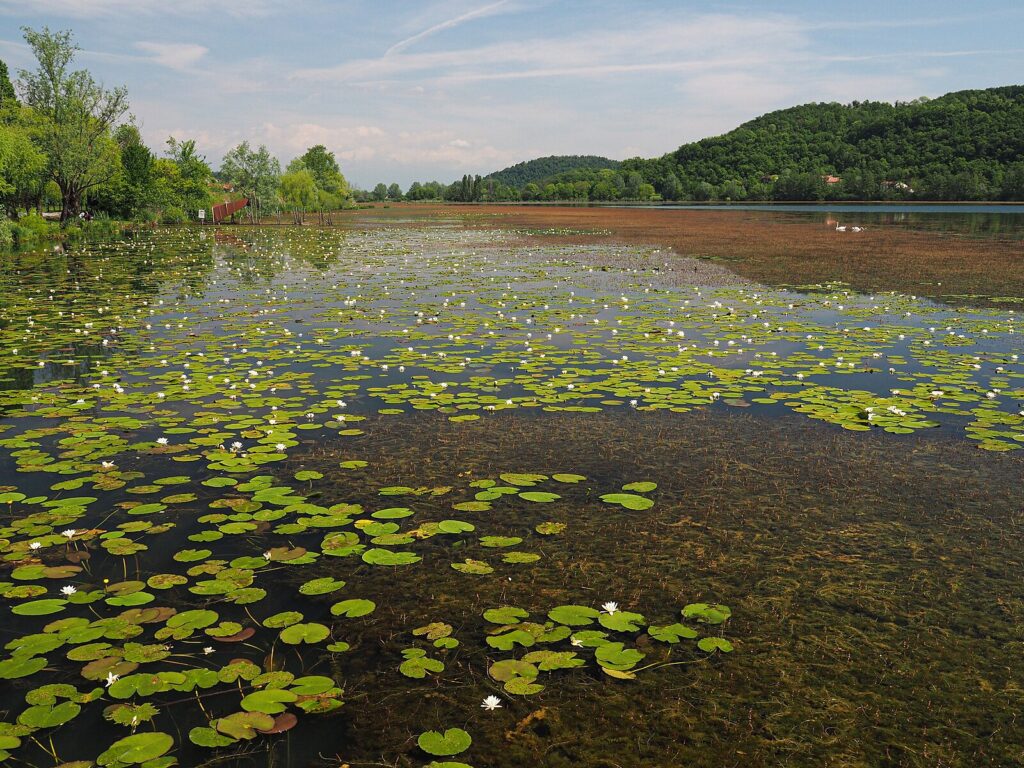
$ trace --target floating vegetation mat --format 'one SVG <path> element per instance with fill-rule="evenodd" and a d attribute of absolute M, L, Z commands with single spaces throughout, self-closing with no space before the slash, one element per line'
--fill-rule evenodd
<path fill-rule="evenodd" d="M 0 757 L 29 765 L 399 765 L 406 766 L 826 764 L 1002 765 L 1020 757 L 1020 680 L 1020 478 L 1024 398 L 1013 310 L 957 309 L 898 294 L 864 296 L 835 285 L 772 290 L 731 280 L 723 269 L 686 286 L 695 264 L 649 248 L 535 245 L 518 232 L 377 228 L 363 231 L 173 230 L 75 252 L 6 256 L 0 274 L 0 596 L 4 609 Z"/>

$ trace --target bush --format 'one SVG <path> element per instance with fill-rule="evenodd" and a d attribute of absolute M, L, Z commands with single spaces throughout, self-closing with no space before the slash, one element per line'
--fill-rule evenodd
<path fill-rule="evenodd" d="M 7 250 L 13 247 L 14 237 L 13 230 L 14 226 L 12 222 L 5 219 L 0 221 L 0 250 Z"/>
<path fill-rule="evenodd" d="M 160 220 L 160 224 L 169 225 L 182 224 L 188 222 L 188 216 L 186 212 L 180 208 L 176 207 L 169 207 L 163 211 Z"/>
<path fill-rule="evenodd" d="M 22 217 L 14 223 L 12 230 L 14 245 L 21 247 L 39 242 L 50 237 L 59 231 L 59 225 L 54 222 L 47 221 L 37 214 L 31 214 Z"/>

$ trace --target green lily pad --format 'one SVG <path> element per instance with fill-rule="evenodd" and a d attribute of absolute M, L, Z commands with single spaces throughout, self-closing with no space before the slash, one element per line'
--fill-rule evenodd
<path fill-rule="evenodd" d="M 341 601 L 334 604 L 331 608 L 331 613 L 336 616 L 343 616 L 351 618 L 361 617 L 371 613 L 376 609 L 376 605 L 372 600 L 354 598 Z"/>
<path fill-rule="evenodd" d="M 428 754 L 436 756 L 449 756 L 458 754 L 468 749 L 472 742 L 472 738 L 465 730 L 458 728 L 450 728 L 442 733 L 437 731 L 427 731 L 419 735 L 417 743 L 420 748 Z"/>
<path fill-rule="evenodd" d="M 322 641 L 330 635 L 330 630 L 322 624 L 316 623 L 298 623 L 281 630 L 280 637 L 281 641 L 291 645 L 297 645 L 301 643 L 314 644 Z"/>
<path fill-rule="evenodd" d="M 287 710 L 287 705 L 298 700 L 298 695 L 291 691 L 283 689 L 270 689 L 252 692 L 241 699 L 241 708 L 248 712 L 260 712 L 268 714 L 276 714 Z"/>
<path fill-rule="evenodd" d="M 173 738 L 168 734 L 160 732 L 146 732 L 132 735 L 119 740 L 115 742 L 97 758 L 97 765 L 104 766 L 138 765 L 162 756 L 172 748 L 174 743 Z"/>
<path fill-rule="evenodd" d="M 630 510 L 639 511 L 647 510 L 654 506 L 654 502 L 648 498 L 627 493 L 611 493 L 601 495 L 600 499 L 605 502 L 618 505 Z"/>

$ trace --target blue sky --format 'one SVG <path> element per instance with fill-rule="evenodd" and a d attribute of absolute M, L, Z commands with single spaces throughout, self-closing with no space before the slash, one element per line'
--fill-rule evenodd
<path fill-rule="evenodd" d="M 322 143 L 335 152 L 347 177 L 356 184 L 434 179 L 448 181 L 465 173 L 486 173 L 519 161 L 549 154 L 599 154 L 614 158 L 660 155 L 688 141 L 720 133 L 769 110 L 814 101 L 897 100 L 958 90 L 1024 82 L 1024 4 L 1018 0 L 807 2 L 690 2 L 686 0 L 444 0 L 377 2 L 349 0 L 0 0 L 0 55 L 13 71 L 32 64 L 18 30 L 23 25 L 73 30 L 82 49 L 78 62 L 108 85 L 127 84 L 134 114 L 149 145 L 161 148 L 166 137 L 195 138 L 215 167 L 225 151 L 243 139 L 266 144 L 284 163 L 312 144 Z"/>

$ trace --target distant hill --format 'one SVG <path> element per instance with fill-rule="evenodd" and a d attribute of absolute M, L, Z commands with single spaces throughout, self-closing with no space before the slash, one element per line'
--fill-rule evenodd
<path fill-rule="evenodd" d="M 655 160 L 634 159 L 623 162 L 623 171 L 638 171 L 666 197 L 675 197 L 673 193 L 733 198 L 812 199 L 834 196 L 869 199 L 899 193 L 932 199 L 1019 199 L 1021 189 L 1006 189 L 1007 182 L 1019 187 L 1024 157 L 1024 85 L 949 93 L 942 97 L 892 104 L 882 102 L 818 103 L 783 109 L 756 118 L 723 135 L 687 144 Z"/>
<path fill-rule="evenodd" d="M 529 183 L 536 183 L 552 177 L 572 171 L 581 170 L 617 169 L 621 163 L 604 157 L 595 156 L 562 155 L 539 158 L 519 163 L 488 175 L 484 178 L 518 189 Z"/>
<path fill-rule="evenodd" d="M 728 133 L 686 144 L 656 159 L 634 158 L 619 162 L 596 156 L 551 156 L 520 163 L 485 177 L 468 176 L 450 185 L 416 183 L 407 195 L 407 200 L 438 199 L 457 201 L 699 201 L 932 200 L 955 201 L 1005 200 L 1024 201 L 1024 84 L 950 93 L 935 99 L 922 98 L 907 102 L 815 103 L 774 111 L 744 123 Z"/>

